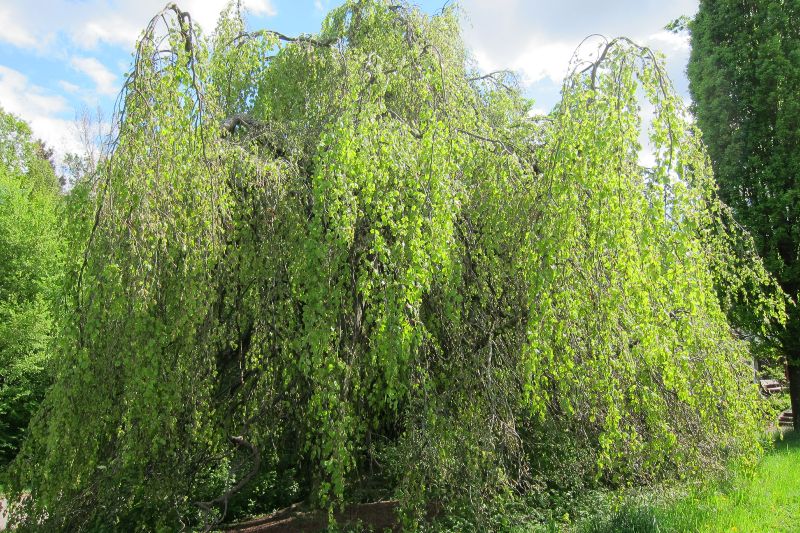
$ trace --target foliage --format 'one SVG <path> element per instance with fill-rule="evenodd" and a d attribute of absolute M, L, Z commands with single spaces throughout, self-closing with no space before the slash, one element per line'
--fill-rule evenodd
<path fill-rule="evenodd" d="M 698 124 L 703 133 L 718 183 L 720 196 L 735 212 L 736 220 L 751 232 L 766 267 L 776 278 L 785 292 L 796 301 L 800 294 L 800 185 L 797 176 L 800 165 L 800 134 L 797 128 L 800 112 L 797 95 L 800 90 L 800 8 L 797 3 L 778 0 L 760 0 L 748 3 L 725 1 L 701 1 L 697 16 L 691 24 L 692 50 L 688 71 Z M 800 425 L 800 310 L 792 304 L 786 328 L 773 332 L 771 336 L 789 361 L 791 386 L 796 425 Z"/>
<path fill-rule="evenodd" d="M 537 119 L 509 76 L 476 74 L 462 43 L 452 7 L 431 18 L 404 4 L 356 0 L 332 11 L 317 36 L 290 38 L 271 31 L 248 32 L 235 6 L 228 7 L 211 37 L 204 37 L 189 15 L 171 4 L 145 29 L 121 101 L 119 133 L 113 154 L 101 166 L 88 240 L 68 296 L 73 312 L 63 328 L 58 378 L 14 467 L 15 490 L 32 492 L 16 516 L 30 527 L 140 529 L 212 526 L 247 491 L 277 505 L 282 498 L 305 498 L 331 510 L 371 478 L 381 477 L 401 500 L 406 526 L 416 527 L 430 509 L 461 510 L 470 524 L 486 524 L 504 502 L 557 490 L 565 472 L 574 473 L 573 486 L 639 484 L 721 468 L 728 460 L 752 461 L 759 440 L 757 398 L 747 365 L 747 346 L 735 337 L 726 319 L 727 296 L 746 294 L 765 321 L 781 318 L 781 302 L 758 289 L 772 282 L 747 245 L 747 239 L 725 224 L 702 144 L 664 75 L 661 59 L 625 40 L 609 41 L 600 60 L 569 77 L 560 106 L 549 118 Z M 651 132 L 657 165 L 650 170 L 639 165 L 639 90 L 657 109 Z M 269 489 L 274 478 L 298 486 L 290 495 Z M 719 299 L 714 286 L 730 289 Z"/>
<path fill-rule="evenodd" d="M 59 231 L 60 200 L 55 175 L 41 144 L 33 139 L 29 128 L 25 123 L 0 109 L 0 466 L 4 466 L 15 456 L 32 415 L 36 410 L 52 377 L 50 362 L 55 305 L 60 285 L 62 243 Z"/>

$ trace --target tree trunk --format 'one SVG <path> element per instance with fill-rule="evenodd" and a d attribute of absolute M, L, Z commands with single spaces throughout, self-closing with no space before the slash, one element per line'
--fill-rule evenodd
<path fill-rule="evenodd" d="M 791 403 L 793 426 L 796 431 L 800 431 L 800 357 L 795 357 L 791 359 L 790 358 L 787 369 L 787 375 L 789 383 L 789 391 Z"/>

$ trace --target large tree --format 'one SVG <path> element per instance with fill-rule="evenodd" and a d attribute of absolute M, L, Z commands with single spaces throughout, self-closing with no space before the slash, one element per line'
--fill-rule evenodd
<path fill-rule="evenodd" d="M 734 209 L 736 219 L 751 232 L 766 266 L 775 276 L 786 293 L 796 301 L 800 290 L 800 3 L 790 0 L 702 0 L 696 17 L 691 24 L 692 49 L 688 72 L 698 123 L 709 152 L 722 199 Z M 787 358 L 791 400 L 795 427 L 800 427 L 800 312 L 796 306 L 791 306 L 786 328 L 775 335 L 775 340 Z"/>
<path fill-rule="evenodd" d="M 18 519 L 57 530 L 209 527 L 251 498 L 266 508 L 307 499 L 329 508 L 375 482 L 401 500 L 408 517 L 423 518 L 427 503 L 481 517 L 504 499 L 582 483 L 643 483 L 717 468 L 736 458 L 752 458 L 760 437 L 756 392 L 748 375 L 746 345 L 733 335 L 715 287 L 759 287 L 770 280 L 753 256 L 737 256 L 747 241 L 726 228 L 699 138 L 653 54 L 623 39 L 608 42 L 601 59 L 569 76 L 559 108 L 548 118 L 531 117 L 531 105 L 504 74 L 480 74 L 471 67 L 452 8 L 431 18 L 402 2 L 353 0 L 330 13 L 317 36 L 290 37 L 266 30 L 249 33 L 233 5 L 209 39 L 172 3 L 144 31 L 123 95 L 116 149 L 100 167 L 90 234 L 69 294 L 71 319 L 63 329 L 59 375 L 14 466 L 14 488 L 31 493 Z M 640 94 L 657 110 L 651 129 L 656 164 L 649 170 L 639 165 Z M 765 312 L 780 313 L 774 302 L 759 300 Z"/>

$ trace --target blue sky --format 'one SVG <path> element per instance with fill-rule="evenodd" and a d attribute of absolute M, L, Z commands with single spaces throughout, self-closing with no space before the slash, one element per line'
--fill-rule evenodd
<path fill-rule="evenodd" d="M 36 134 L 60 153 L 82 150 L 75 120 L 85 109 L 93 113 L 99 109 L 108 121 L 114 101 L 129 67 L 136 38 L 149 19 L 164 6 L 167 0 L 1 0 L 0 11 L 0 106 L 28 121 Z M 688 39 L 663 31 L 664 24 L 681 15 L 694 15 L 698 0 L 612 0 L 606 3 L 586 0 L 462 0 L 465 39 L 480 67 L 486 71 L 509 68 L 518 72 L 527 94 L 536 100 L 536 108 L 544 113 L 557 101 L 561 82 L 576 46 L 589 34 L 624 35 L 666 54 L 668 70 L 680 94 L 689 100 L 684 72 L 689 50 Z M 252 28 L 270 28 L 289 35 L 316 32 L 326 12 L 341 0 L 242 0 L 249 12 L 248 23 Z M 219 12 L 228 0 L 185 0 L 176 2 L 206 30 L 213 29 Z M 438 11 L 447 0 L 422 0 L 414 3 L 429 14 Z M 588 54 L 594 48 L 591 44 L 583 50 Z"/>

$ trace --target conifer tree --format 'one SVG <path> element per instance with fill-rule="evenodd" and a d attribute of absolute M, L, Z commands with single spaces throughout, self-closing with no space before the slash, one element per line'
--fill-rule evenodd
<path fill-rule="evenodd" d="M 688 72 L 697 120 L 707 146 L 722 200 L 732 207 L 737 221 L 750 231 L 766 267 L 776 278 L 785 292 L 796 302 L 800 294 L 800 126 L 800 3 L 789 0 L 702 0 L 696 17 L 691 24 L 692 49 Z M 786 358 L 795 428 L 800 426 L 800 310 L 795 304 L 788 308 L 788 321 L 785 328 L 774 333 L 774 339 Z"/>

